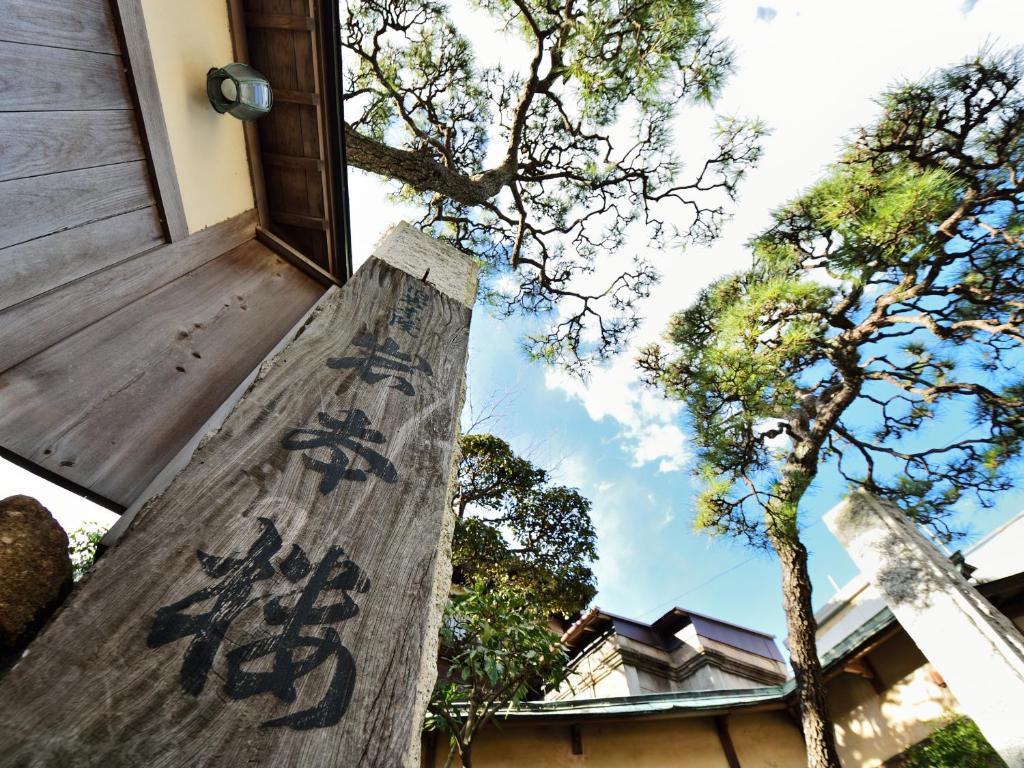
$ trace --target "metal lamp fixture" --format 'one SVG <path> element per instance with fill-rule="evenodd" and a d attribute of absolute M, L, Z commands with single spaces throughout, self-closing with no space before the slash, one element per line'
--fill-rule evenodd
<path fill-rule="evenodd" d="M 220 68 L 211 68 L 207 75 L 207 95 L 214 109 L 219 113 L 227 113 L 243 121 L 255 120 L 269 112 L 273 104 L 273 96 L 269 82 L 263 75 L 248 65 L 235 62 Z"/>

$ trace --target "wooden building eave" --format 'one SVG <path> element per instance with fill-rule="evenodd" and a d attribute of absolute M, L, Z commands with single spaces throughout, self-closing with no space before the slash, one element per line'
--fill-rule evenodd
<path fill-rule="evenodd" d="M 288 246 L 278 253 L 306 271 L 328 276 L 339 285 L 352 275 L 341 91 L 340 32 L 339 8 L 333 3 L 322 4 L 309 0 L 227 0 L 236 60 L 250 64 L 270 80 L 275 100 L 271 113 L 255 123 L 246 123 L 245 135 L 260 232 L 267 234 L 267 240 Z"/>

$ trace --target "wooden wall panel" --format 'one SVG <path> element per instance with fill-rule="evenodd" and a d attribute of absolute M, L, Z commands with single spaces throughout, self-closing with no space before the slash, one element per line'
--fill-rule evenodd
<path fill-rule="evenodd" d="M 29 241 L 0 250 L 0 311 L 158 246 L 163 242 L 156 209 L 151 206 Z"/>
<path fill-rule="evenodd" d="M 27 43 L 101 53 L 118 54 L 119 49 L 112 11 L 109 0 L 18 0 L 14 2 L 5 3 L 0 18 L 0 41 Z"/>
<path fill-rule="evenodd" d="M 100 110 L 111 109 L 131 109 L 131 100 L 121 58 L 117 56 L 23 44 L 0 42 L 0 105 L 3 111 Z"/>
<path fill-rule="evenodd" d="M 253 239 L 69 337 L 0 376 L 0 442 L 17 454 L 127 507 L 265 355 L 323 293 L 323 288 Z"/>
<path fill-rule="evenodd" d="M 131 110 L 113 110 L 92 112 L 71 111 L 24 113 L 0 113 L 0 181 L 56 173 L 136 160 L 145 160 L 145 153 Z"/>
<path fill-rule="evenodd" d="M 153 205 L 146 165 L 141 161 L 125 163 L 43 176 L 0 182 L 0 249 L 55 232 Z"/>
<path fill-rule="evenodd" d="M 111 0 L 20 0 L 5 5 L 0 13 L 0 311 L 6 321 L 0 351 L 0 359 L 11 360 L 27 349 L 35 351 L 46 334 L 20 325 L 16 320 L 39 312 L 10 312 L 15 306 L 49 294 L 68 284 L 162 244 L 165 235 L 153 191 L 146 148 L 139 131 Z M 81 327 L 52 294 L 41 327 L 54 330 L 53 318 L 62 318 L 65 327 Z M 100 307 L 88 306 L 84 314 L 93 317 Z"/>
<path fill-rule="evenodd" d="M 138 256 L 122 260 L 123 252 L 102 253 L 103 223 L 96 225 L 97 248 L 101 249 L 99 257 L 118 261 L 114 264 L 67 283 L 48 293 L 36 296 L 0 312 L 0 322 L 4 343 L 0 345 L 0 372 L 4 371 L 111 313 L 214 259 L 221 254 L 251 239 L 254 233 L 255 213 L 251 210 L 181 241 L 145 252 Z M 41 254 L 52 256 L 62 250 L 62 238 L 71 238 L 71 254 L 75 246 L 75 238 L 91 228 L 83 227 L 65 233 L 35 240 L 13 249 L 0 250 L 0 274 L 3 274 L 4 254 L 25 249 L 31 254 L 37 246 Z"/>

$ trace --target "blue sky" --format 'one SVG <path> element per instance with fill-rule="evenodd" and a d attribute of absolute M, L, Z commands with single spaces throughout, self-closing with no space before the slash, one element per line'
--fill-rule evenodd
<path fill-rule="evenodd" d="M 469 390 L 476 407 L 492 393 L 506 398 L 491 429 L 541 465 L 553 467 L 557 481 L 577 487 L 593 502 L 593 515 L 598 532 L 600 561 L 596 564 L 599 592 L 593 604 L 615 613 L 651 622 L 674 604 L 775 634 L 781 642 L 786 633 L 776 561 L 770 554 L 752 550 L 735 541 L 694 532 L 692 500 L 697 481 L 690 478 L 687 465 L 667 472 L 659 471 L 659 461 L 637 462 L 635 447 L 614 418 L 593 419 L 581 400 L 552 385 L 550 373 L 523 358 L 516 341 L 523 323 L 476 312 L 470 342 Z M 844 496 L 844 484 L 826 469 L 815 483 L 802 510 L 817 608 L 834 593 L 829 577 L 841 586 L 857 572 L 852 562 L 819 519 Z M 980 535 L 1024 509 L 1024 491 L 1005 494 L 994 510 L 980 510 L 958 518 Z M 937 426 L 962 432 L 962 421 Z"/>
<path fill-rule="evenodd" d="M 692 501 L 695 491 L 686 465 L 689 452 L 682 411 L 637 384 L 630 351 L 593 376 L 588 386 L 525 361 L 518 348 L 521 321 L 496 319 L 480 306 L 474 313 L 469 378 L 472 397 L 479 403 L 493 393 L 508 393 L 496 431 L 537 462 L 554 467 L 558 481 L 578 487 L 593 501 L 599 544 L 597 606 L 615 612 L 651 621 L 674 604 L 785 636 L 775 560 L 735 543 L 692 533 Z M 810 184 L 833 158 L 843 137 L 873 116 L 873 98 L 889 83 L 953 63 L 989 43 L 999 47 L 1024 44 L 1024 3 L 1019 0 L 778 0 L 727 0 L 722 3 L 721 30 L 736 46 L 738 70 L 717 104 L 722 113 L 761 117 L 772 130 L 761 166 L 747 179 L 732 221 L 717 244 L 683 253 L 650 254 L 665 277 L 641 311 L 648 320 L 635 338 L 638 344 L 658 337 L 672 311 L 682 308 L 711 279 L 744 266 L 748 258 L 742 243 L 766 225 L 771 210 Z M 825 476 L 816 485 L 803 511 L 817 606 L 832 594 L 829 576 L 841 585 L 855 573 L 853 565 L 818 519 L 842 497 L 842 486 Z M 375 241 L 392 222 L 414 215 L 390 202 L 384 183 L 354 171 L 351 176 L 356 263 L 367 258 Z M 112 515 L 0 461 L 0 497 L 24 492 L 38 496 L 69 529 L 86 520 L 111 521 Z M 523 60 L 515 41 L 502 36 L 484 14 L 468 10 L 458 16 L 479 46 L 481 58 Z M 685 156 L 700 158 L 712 114 L 690 112 L 680 119 L 677 134 Z M 974 515 L 971 524 L 981 534 L 1024 508 L 1024 494 L 1006 494 L 995 511 Z"/>
<path fill-rule="evenodd" d="M 777 564 L 768 554 L 751 551 L 738 543 L 692 532 L 694 483 L 689 474 L 685 418 L 680 408 L 637 384 L 630 351 L 593 376 L 587 385 L 525 361 L 516 343 L 524 327 L 518 319 L 497 319 L 478 307 L 471 342 L 470 390 L 477 402 L 494 393 L 510 393 L 495 431 L 537 461 L 554 466 L 559 481 L 579 487 L 594 503 L 593 515 L 599 535 L 598 594 L 594 603 L 610 611 L 651 621 L 674 604 L 785 636 Z M 842 139 L 875 114 L 874 100 L 886 85 L 956 62 L 988 44 L 1003 46 L 1024 44 L 1024 4 L 1010 0 L 911 0 L 852 3 L 829 0 L 791 0 L 769 3 L 734 0 L 722 4 L 721 29 L 736 46 L 738 70 L 717 106 L 722 113 L 759 116 L 772 130 L 761 166 L 747 180 L 733 220 L 717 244 L 683 253 L 651 254 L 665 278 L 642 310 L 648 319 L 636 338 L 637 344 L 659 337 L 671 312 L 681 308 L 711 279 L 747 264 L 746 239 L 766 225 L 771 210 L 812 183 L 834 157 Z M 855 574 L 855 567 L 819 519 L 841 499 L 845 487 L 825 471 L 806 500 L 803 515 L 817 607 L 835 593 L 829 578 L 841 585 Z M 969 526 L 981 535 L 1024 508 L 1024 494 L 1004 495 L 996 509 L 970 515 Z M 709 115 L 687 113 L 679 122 L 679 144 L 700 153 Z M 364 201 L 378 185 L 372 179 L 355 179 Z M 487 50 L 509 51 L 506 41 Z"/>

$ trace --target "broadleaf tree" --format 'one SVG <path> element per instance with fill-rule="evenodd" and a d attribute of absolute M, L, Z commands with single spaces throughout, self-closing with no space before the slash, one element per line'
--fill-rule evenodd
<path fill-rule="evenodd" d="M 675 121 L 681 104 L 711 104 L 733 66 L 729 46 L 717 36 L 709 0 L 463 0 L 452 6 L 436 0 L 349 0 L 341 34 L 345 67 L 345 135 L 348 165 L 397 182 L 397 194 L 423 211 L 418 226 L 480 259 L 490 277 L 489 299 L 502 313 L 520 312 L 543 318 L 543 329 L 523 341 L 532 356 L 580 370 L 587 361 L 617 352 L 638 323 L 637 306 L 658 276 L 653 265 L 626 250 L 633 237 L 661 245 L 708 241 L 717 236 L 741 177 L 758 158 L 762 128 L 756 121 L 722 118 L 716 123 L 714 149 L 706 158 L 687 158 L 694 170 L 688 173 L 676 149 Z M 466 26 L 472 18 L 506 34 L 505 57 L 496 66 L 479 64 L 474 43 L 482 25 Z"/>
<path fill-rule="evenodd" d="M 460 437 L 461 457 L 458 469 L 458 487 L 453 502 L 457 517 L 452 558 L 455 580 L 460 583 L 485 583 L 528 596 L 539 611 L 570 616 L 586 607 L 595 594 L 595 578 L 591 566 L 597 558 L 595 529 L 590 518 L 590 502 L 575 489 L 551 483 L 549 473 L 514 452 L 507 442 L 490 434 L 470 435 Z"/>
<path fill-rule="evenodd" d="M 1021 336 L 1024 307 L 1021 236 L 1024 208 L 1024 70 L 1021 53 L 983 53 L 976 58 L 884 94 L 879 119 L 858 134 L 826 177 L 774 215 L 774 225 L 752 241 L 752 268 L 716 281 L 670 322 L 665 345 L 650 345 L 641 355 L 640 366 L 651 381 L 687 404 L 697 447 L 697 465 L 706 485 L 697 502 L 699 527 L 745 537 L 778 553 L 792 664 L 795 673 L 810 767 L 839 767 L 817 654 L 806 549 L 800 538 L 801 513 L 808 490 L 825 463 L 847 483 L 894 501 L 918 522 L 948 540 L 954 533 L 949 519 L 968 499 L 986 506 L 1013 481 L 1007 466 L 1020 453 L 1022 418 Z"/>
<path fill-rule="evenodd" d="M 567 657 L 556 636 L 547 626 L 546 615 L 528 596 L 493 585 L 473 584 L 461 594 L 453 595 L 446 608 L 442 624 L 440 642 L 439 675 L 428 711 L 427 729 L 435 729 L 449 736 L 450 746 L 445 768 L 452 766 L 457 756 L 465 768 L 471 768 L 474 740 L 480 730 L 504 708 L 512 707 L 539 689 L 558 686 L 567 676 Z"/>

